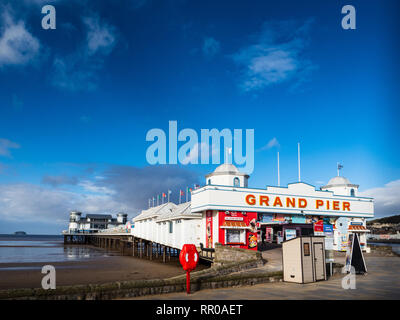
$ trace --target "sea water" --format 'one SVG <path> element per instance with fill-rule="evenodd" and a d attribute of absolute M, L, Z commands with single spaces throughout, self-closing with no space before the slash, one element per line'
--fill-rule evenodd
<path fill-rule="evenodd" d="M 58 262 L 82 260 L 109 256 L 108 253 L 101 249 L 93 247 L 80 245 L 64 245 L 62 235 L 0 235 L 0 269 L 2 268 L 1 264 L 8 263 L 23 263 L 46 262 Z M 8 268 L 10 266 L 3 266 Z"/>

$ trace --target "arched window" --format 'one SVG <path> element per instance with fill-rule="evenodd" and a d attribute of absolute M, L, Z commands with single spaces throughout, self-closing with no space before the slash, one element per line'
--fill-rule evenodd
<path fill-rule="evenodd" d="M 353 189 L 351 189 L 351 196 L 354 197 L 355 195 L 355 190 Z"/>
<path fill-rule="evenodd" d="M 208 180 L 207 184 L 210 185 L 211 185 L 211 179 L 208 179 Z"/>
<path fill-rule="evenodd" d="M 240 181 L 238 177 L 235 177 L 234 180 L 234 185 L 235 187 L 239 187 L 240 185 Z"/>

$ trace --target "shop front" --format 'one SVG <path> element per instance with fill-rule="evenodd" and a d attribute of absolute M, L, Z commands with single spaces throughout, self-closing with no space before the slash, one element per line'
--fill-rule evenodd
<path fill-rule="evenodd" d="M 258 242 L 266 242 L 281 243 L 296 237 L 314 235 L 325 236 L 327 250 L 340 250 L 348 235 L 355 227 L 348 228 L 350 221 L 360 223 L 364 228 L 366 219 L 374 216 L 374 204 L 372 198 L 358 196 L 358 185 L 351 184 L 347 179 L 338 176 L 329 180 L 328 184 L 318 189 L 311 185 L 303 182 L 290 183 L 285 187 L 268 186 L 264 189 L 249 188 L 247 182 L 248 176 L 238 171 L 236 167 L 231 164 L 223 164 L 212 173 L 207 176 L 207 185 L 193 190 L 191 198 L 191 213 L 201 213 L 203 218 L 201 224 L 204 228 L 204 236 L 199 239 L 200 243 L 205 243 L 207 248 L 213 248 L 216 242 L 226 245 L 243 248 L 256 250 Z M 359 233 L 363 232 L 362 228 L 357 228 Z M 362 236 L 360 241 L 366 244 Z"/>
<path fill-rule="evenodd" d="M 220 211 L 218 212 L 219 232 L 219 241 L 221 244 L 228 245 L 234 247 L 257 250 L 257 229 L 256 225 L 257 217 L 257 213 L 253 212 Z"/>

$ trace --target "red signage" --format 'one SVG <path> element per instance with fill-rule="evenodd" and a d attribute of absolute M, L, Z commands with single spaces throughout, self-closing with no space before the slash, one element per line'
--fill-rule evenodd
<path fill-rule="evenodd" d="M 208 248 L 212 248 L 213 244 L 213 238 L 212 233 L 213 235 L 213 230 L 212 219 L 213 219 L 212 215 L 212 211 L 207 211 L 206 214 L 206 247 Z"/>
<path fill-rule="evenodd" d="M 322 232 L 324 231 L 323 226 L 323 220 L 320 220 L 314 223 L 314 232 Z"/>
<path fill-rule="evenodd" d="M 257 212 L 225 211 L 219 211 L 218 215 L 219 233 L 218 231 L 219 242 L 224 245 L 228 245 L 241 248 L 248 249 L 257 250 Z"/>

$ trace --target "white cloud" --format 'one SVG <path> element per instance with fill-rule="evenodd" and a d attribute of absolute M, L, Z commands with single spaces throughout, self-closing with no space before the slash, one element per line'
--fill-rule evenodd
<path fill-rule="evenodd" d="M 53 67 L 54 73 L 52 79 L 52 84 L 57 87 L 71 91 L 82 91 L 80 90 L 91 91 L 97 88 L 97 84 L 98 74 L 103 67 L 106 58 L 113 50 L 117 40 L 115 27 L 101 21 L 97 14 L 83 18 L 83 22 L 87 29 L 85 42 L 77 48 L 77 50 L 66 56 L 56 56 L 53 62 Z"/>
<path fill-rule="evenodd" d="M 85 180 L 80 183 L 79 182 L 79 186 L 83 187 L 83 189 L 87 192 L 98 194 L 110 195 L 115 194 L 115 191 L 110 188 L 103 186 L 98 186 L 93 182 L 89 180 Z"/>
<path fill-rule="evenodd" d="M 87 51 L 89 56 L 101 52 L 104 54 L 108 54 L 112 49 L 115 44 L 116 39 L 115 36 L 115 28 L 107 24 L 100 24 L 99 16 L 94 16 L 90 17 L 85 17 L 83 20 L 88 29 L 87 34 Z"/>
<path fill-rule="evenodd" d="M 274 138 L 273 138 L 265 145 L 258 150 L 260 151 L 270 149 L 274 147 L 275 147 L 279 148 L 280 146 L 279 142 L 275 136 Z"/>
<path fill-rule="evenodd" d="M 23 21 L 15 22 L 9 11 L 5 10 L 1 16 L 2 32 L 0 36 L 0 67 L 10 65 L 25 65 L 33 61 L 38 56 L 40 49 L 40 41 L 36 38 L 27 30 Z"/>
<path fill-rule="evenodd" d="M 217 54 L 220 50 L 220 42 L 215 39 L 211 37 L 206 37 L 204 40 L 202 48 L 203 54 L 207 57 L 212 57 Z"/>
<path fill-rule="evenodd" d="M 55 189 L 51 189 L 36 185 L 30 184 L 11 184 L 0 186 L 0 219 L 2 220 L 27 222 L 31 221 L 54 222 L 67 221 L 69 211 L 76 209 L 80 210 L 86 213 L 96 213 L 113 212 L 127 208 L 123 203 L 114 201 L 110 194 L 103 193 L 99 192 L 92 194 Z"/>
<path fill-rule="evenodd" d="M 388 183 L 383 187 L 369 189 L 359 193 L 360 196 L 371 197 L 375 199 L 375 217 L 381 217 L 400 214 L 400 180 L 395 180 Z"/>
<path fill-rule="evenodd" d="M 310 20 L 299 26 L 293 21 L 282 21 L 265 23 L 260 34 L 256 37 L 257 41 L 253 44 L 243 48 L 233 55 L 233 59 L 242 69 L 242 77 L 240 86 L 245 91 L 259 90 L 271 85 L 295 79 L 296 84 L 305 81 L 308 75 L 314 68 L 310 61 L 303 58 L 304 49 L 308 41 L 307 38 Z"/>
<path fill-rule="evenodd" d="M 79 210 L 84 214 L 108 213 L 114 214 L 120 211 L 126 212 L 132 217 L 148 206 L 148 200 L 154 196 L 172 189 L 171 201 L 178 202 L 179 190 L 198 182 L 198 175 L 193 172 L 171 165 L 164 166 L 152 166 L 141 168 L 126 166 L 112 166 L 101 173 L 93 173 L 93 177 L 78 178 L 79 182 L 75 183 L 77 179 L 66 176 L 43 177 L 47 181 L 46 185 L 40 185 L 28 183 L 20 183 L 0 184 L 0 224 L 4 221 L 18 221 L 23 224 L 29 224 L 30 222 L 57 223 L 65 230 L 68 224 L 69 210 Z"/>
<path fill-rule="evenodd" d="M 11 157 L 11 154 L 10 149 L 15 149 L 20 148 L 20 145 L 7 139 L 0 138 L 0 156 Z"/>

